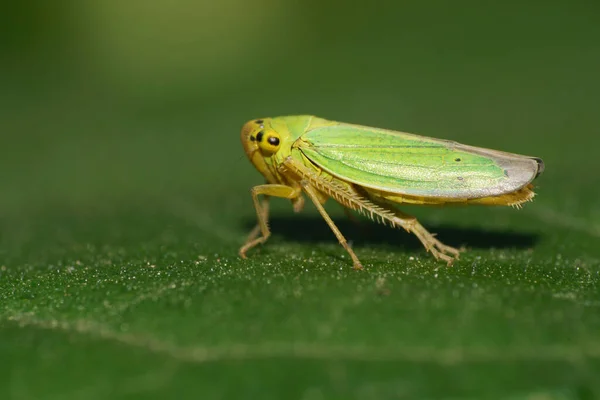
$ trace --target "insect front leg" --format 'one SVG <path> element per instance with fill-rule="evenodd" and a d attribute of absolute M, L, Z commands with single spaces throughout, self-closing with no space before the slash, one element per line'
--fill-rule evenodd
<path fill-rule="evenodd" d="M 258 222 L 257 226 L 251 231 L 245 244 L 240 248 L 239 253 L 240 257 L 246 258 L 246 252 L 250 249 L 265 242 L 271 234 L 268 226 L 269 208 L 268 197 L 278 197 L 292 199 L 298 198 L 301 194 L 301 188 L 278 184 L 266 184 L 253 187 L 251 192 L 257 216 Z M 261 206 L 259 199 L 259 195 L 264 195 L 263 205 Z M 258 237 L 261 233 L 263 235 Z"/>
<path fill-rule="evenodd" d="M 268 221 L 270 201 L 270 196 L 264 194 L 260 210 L 263 215 L 263 219 Z M 247 238 L 246 243 L 250 242 L 257 238 L 261 233 L 261 225 L 259 221 L 255 226 L 249 234 Z M 260 221 L 260 218 L 257 219 Z"/>
<path fill-rule="evenodd" d="M 446 261 L 449 266 L 457 259 L 459 258 L 460 250 L 444 244 L 422 226 L 415 217 L 401 212 L 402 211 L 394 210 L 396 217 L 394 218 L 394 222 L 409 232 L 415 234 L 424 246 L 436 259 L 440 259 Z"/>
<path fill-rule="evenodd" d="M 270 201 L 270 196 L 266 195 L 263 195 L 262 203 L 260 207 L 264 216 L 263 218 L 268 221 Z M 304 207 L 304 197 L 298 195 L 298 197 L 291 199 L 294 211 L 294 212 L 298 213 L 302 211 Z M 258 222 L 253 229 L 249 234 L 246 243 L 250 242 L 257 238 L 261 233 L 261 226 Z"/>

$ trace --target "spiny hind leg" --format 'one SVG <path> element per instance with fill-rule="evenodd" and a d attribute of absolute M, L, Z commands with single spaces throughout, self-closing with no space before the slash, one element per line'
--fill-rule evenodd
<path fill-rule="evenodd" d="M 448 266 L 452 264 L 454 260 L 459 258 L 460 250 L 447 245 L 435 238 L 435 235 L 426 230 L 418 221 L 415 217 L 401 212 L 395 209 L 394 211 L 396 215 L 394 219 L 395 223 L 411 233 L 415 234 L 424 246 L 426 250 L 432 254 L 436 259 L 440 259 L 447 262 Z"/>
<path fill-rule="evenodd" d="M 434 235 L 427 231 L 420 223 L 416 222 L 416 225 L 412 231 L 424 245 L 427 251 L 431 252 L 436 259 L 440 259 L 446 261 L 449 266 L 457 259 L 459 258 L 461 250 L 455 248 L 447 245 L 436 239 Z"/>

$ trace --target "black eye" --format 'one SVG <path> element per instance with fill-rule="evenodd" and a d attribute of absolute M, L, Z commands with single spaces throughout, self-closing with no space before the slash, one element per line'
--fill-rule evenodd
<path fill-rule="evenodd" d="M 264 134 L 262 131 L 258 133 L 256 137 L 256 140 L 259 142 L 261 142 Z"/>
<path fill-rule="evenodd" d="M 274 146 L 278 146 L 280 142 L 278 137 L 269 137 L 268 140 L 267 140 L 270 145 Z"/>

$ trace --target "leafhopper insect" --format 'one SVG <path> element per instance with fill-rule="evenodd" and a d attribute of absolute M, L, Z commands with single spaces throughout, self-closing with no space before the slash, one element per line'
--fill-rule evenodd
<path fill-rule="evenodd" d="M 544 162 L 538 158 L 465 145 L 453 141 L 443 140 L 407 133 L 331 121 L 313 116 L 302 115 L 259 119 L 246 122 L 241 131 L 241 140 L 247 157 L 266 180 L 265 184 L 253 187 L 251 191 L 258 222 L 238 254 L 244 259 L 249 249 L 265 242 L 271 234 L 268 225 L 270 196 L 290 199 L 295 212 L 303 210 L 305 195 L 311 200 L 351 258 L 356 269 L 364 268 L 358 258 L 323 206 L 330 197 L 348 210 L 357 211 L 371 218 L 414 234 L 434 257 L 451 265 L 461 251 L 440 242 L 413 217 L 398 210 L 395 206 L 405 204 L 428 205 L 468 204 L 518 206 L 534 198 L 532 181 L 544 171 Z"/>

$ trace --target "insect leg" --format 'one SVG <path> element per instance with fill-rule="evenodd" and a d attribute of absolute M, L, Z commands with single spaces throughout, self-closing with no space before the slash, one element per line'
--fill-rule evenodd
<path fill-rule="evenodd" d="M 302 187 L 308 196 L 312 201 L 335 235 L 340 243 L 348 253 L 352 259 L 355 269 L 363 269 L 363 267 L 356 255 L 347 243 L 345 238 L 336 226 L 322 205 L 316 192 L 313 187 L 309 185 L 305 180 L 301 182 Z"/>
<path fill-rule="evenodd" d="M 269 209 L 270 201 L 270 196 L 266 195 L 263 195 L 263 200 L 261 206 L 262 212 L 264 215 L 264 219 L 268 221 Z M 303 210 L 304 204 L 304 199 L 301 195 L 297 197 L 292 199 L 293 208 L 295 212 L 299 212 Z M 257 238 L 261 233 L 261 226 L 258 222 L 250 233 L 246 241 L 247 243 Z"/>
<path fill-rule="evenodd" d="M 403 213 L 399 210 L 395 210 L 396 216 L 394 220 L 396 224 L 402 227 L 416 236 L 424 246 L 436 259 L 440 259 L 446 261 L 450 266 L 454 260 L 459 258 L 460 251 L 459 250 L 444 244 L 435 238 L 435 236 L 428 231 L 420 224 L 416 218 L 410 215 Z"/>
<path fill-rule="evenodd" d="M 260 204 L 258 196 L 260 195 L 293 199 L 297 198 L 301 193 L 300 187 L 294 187 L 278 184 L 266 184 L 253 187 L 251 192 L 257 216 L 258 224 L 251 232 L 245 244 L 240 248 L 239 253 L 240 257 L 246 258 L 246 252 L 250 249 L 266 241 L 270 235 L 270 231 L 268 227 L 268 201 L 262 203 L 267 205 L 264 209 Z M 260 233 L 262 236 L 258 237 Z"/>
<path fill-rule="evenodd" d="M 268 221 L 270 200 L 270 196 L 264 194 L 263 198 L 262 203 L 260 208 L 263 215 L 263 220 Z M 256 239 L 261 233 L 261 224 L 258 222 L 249 234 L 247 238 L 246 243 L 248 243 Z"/>

